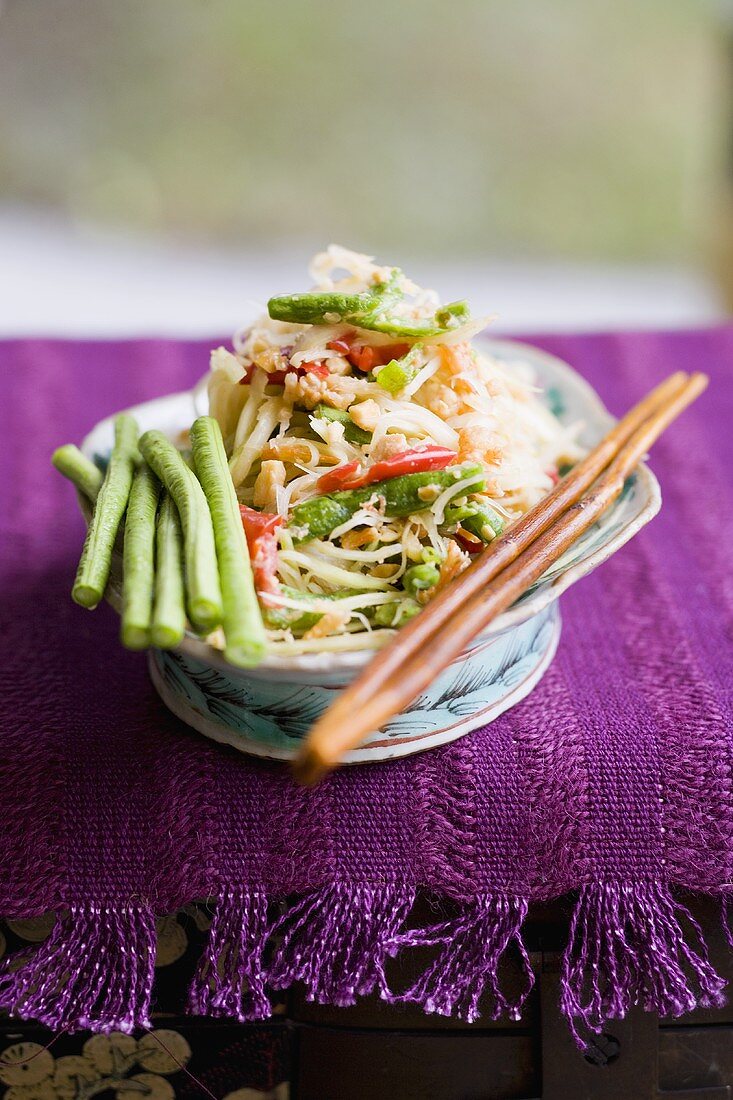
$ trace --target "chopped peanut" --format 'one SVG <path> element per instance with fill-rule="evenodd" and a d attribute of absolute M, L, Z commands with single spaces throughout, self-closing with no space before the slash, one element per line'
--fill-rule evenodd
<path fill-rule="evenodd" d="M 365 384 L 363 380 L 347 376 L 342 377 L 333 375 L 323 378 L 313 373 L 307 373 L 299 378 L 293 371 L 285 375 L 284 388 L 284 398 L 291 403 L 297 402 L 312 410 L 318 403 L 325 403 L 331 407 L 346 410 L 353 401 L 357 393 L 363 390 Z"/>
<path fill-rule="evenodd" d="M 283 437 L 270 440 L 264 446 L 261 453 L 263 459 L 278 459 L 285 462 L 307 464 L 313 461 L 314 453 L 311 443 L 301 440 Z"/>
<path fill-rule="evenodd" d="M 254 485 L 253 503 L 255 507 L 271 513 L 277 512 L 277 488 L 285 486 L 286 474 L 285 466 L 282 461 L 274 460 L 266 460 L 261 462 L 261 468 Z"/>
<path fill-rule="evenodd" d="M 375 533 L 373 527 L 364 527 L 360 528 L 355 528 L 345 533 L 341 536 L 341 544 L 344 549 L 357 549 L 372 542 L 375 538 Z"/>
<path fill-rule="evenodd" d="M 440 418 L 446 420 L 465 411 L 462 400 L 449 386 L 445 385 L 438 380 L 437 375 L 427 380 L 415 396 L 416 400 Z"/>
<path fill-rule="evenodd" d="M 374 462 L 383 460 L 405 452 L 408 448 L 407 438 L 401 433 L 387 433 L 372 448 L 370 452 L 370 460 Z"/>
<path fill-rule="evenodd" d="M 417 494 L 419 498 L 427 503 L 430 503 L 437 499 L 441 491 L 439 486 L 432 484 L 430 485 L 422 486 L 417 489 Z"/>
<path fill-rule="evenodd" d="M 356 425 L 366 431 L 372 432 L 376 429 L 381 413 L 381 408 L 373 399 L 369 399 L 354 404 L 349 407 L 349 414 Z"/>
<path fill-rule="evenodd" d="M 334 609 L 327 612 L 303 635 L 303 639 L 316 639 L 321 638 L 336 632 L 345 625 L 349 618 L 348 612 L 338 610 Z"/>
<path fill-rule="evenodd" d="M 384 579 L 392 577 L 399 569 L 399 565 L 391 563 L 385 563 L 375 566 L 371 571 L 373 576 Z"/>

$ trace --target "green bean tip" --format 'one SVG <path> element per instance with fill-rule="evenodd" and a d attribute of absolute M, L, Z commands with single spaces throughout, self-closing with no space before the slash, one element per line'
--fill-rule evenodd
<path fill-rule="evenodd" d="M 151 643 L 154 647 L 162 649 L 171 649 L 177 647 L 183 639 L 184 635 L 184 631 L 179 631 L 169 626 L 161 625 L 154 625 L 151 629 Z"/>
<path fill-rule="evenodd" d="M 229 663 L 238 667 L 245 668 L 253 667 L 259 664 L 266 655 L 266 645 L 255 641 L 246 644 L 226 645 L 224 651 L 224 656 Z"/>
<path fill-rule="evenodd" d="M 122 645 L 129 649 L 137 651 L 147 649 L 150 644 L 150 632 L 147 628 L 123 623 L 120 634 Z"/>
<path fill-rule="evenodd" d="M 84 584 L 74 584 L 72 591 L 72 599 L 80 606 L 90 610 L 95 609 L 101 600 L 101 595 L 97 589 L 92 586 Z"/>

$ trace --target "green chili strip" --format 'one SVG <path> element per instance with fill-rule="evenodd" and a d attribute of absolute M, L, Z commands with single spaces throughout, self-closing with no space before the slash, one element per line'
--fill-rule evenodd
<path fill-rule="evenodd" d="M 121 628 L 121 640 L 123 645 L 134 650 L 145 649 L 150 643 L 155 561 L 155 527 L 160 484 L 151 469 L 144 462 L 135 473 L 127 508 L 124 533 Z"/>
<path fill-rule="evenodd" d="M 180 520 L 176 506 L 170 495 L 166 491 L 161 502 L 156 529 L 156 563 L 153 612 L 151 627 L 151 643 L 160 648 L 171 648 L 179 645 L 185 633 L 185 596 L 183 562 L 183 537 Z"/>
<path fill-rule="evenodd" d="M 96 501 L 103 481 L 103 474 L 93 462 L 89 459 L 73 444 L 68 444 L 58 448 L 54 453 L 51 460 L 55 468 L 74 484 L 77 489 L 93 503 Z"/>
<path fill-rule="evenodd" d="M 295 543 L 317 538 L 323 538 L 351 517 L 362 505 L 375 498 L 382 498 L 385 503 L 385 515 L 393 517 L 409 515 L 429 508 L 432 502 L 425 490 L 435 486 L 436 495 L 457 481 L 482 474 L 484 468 L 478 464 L 466 464 L 461 466 L 454 466 L 438 471 L 428 471 L 404 475 L 357 489 L 340 491 L 314 498 L 294 507 L 289 523 Z M 486 486 L 478 481 L 473 491 L 480 492 Z"/>
<path fill-rule="evenodd" d="M 175 501 L 180 517 L 184 540 L 184 572 L 189 620 L 197 630 L 208 633 L 221 623 L 222 615 L 222 602 L 212 521 L 207 500 L 199 481 L 186 464 L 181 454 L 161 432 L 152 430 L 145 433 L 140 440 L 140 448 L 145 458 Z"/>
<path fill-rule="evenodd" d="M 243 667 L 255 666 L 265 655 L 267 644 L 255 588 L 242 521 L 218 422 L 213 417 L 203 416 L 195 421 L 190 432 L 196 470 L 207 498 L 213 522 L 223 601 L 223 623 L 226 642 L 224 651 L 227 659 L 233 664 Z"/>
<path fill-rule="evenodd" d="M 370 443 L 372 439 L 372 433 L 358 427 L 346 410 L 332 408 L 324 404 L 318 404 L 314 410 L 314 415 L 322 419 L 343 424 L 344 428 L 344 439 L 357 445 L 364 445 Z"/>
<path fill-rule="evenodd" d="M 72 592 L 74 601 L 87 608 L 95 608 L 102 598 L 109 578 L 113 547 L 127 504 L 138 454 L 137 449 L 137 424 L 131 416 L 123 414 L 116 418 L 114 425 L 114 444 L 105 476 L 99 491 L 87 533 Z"/>

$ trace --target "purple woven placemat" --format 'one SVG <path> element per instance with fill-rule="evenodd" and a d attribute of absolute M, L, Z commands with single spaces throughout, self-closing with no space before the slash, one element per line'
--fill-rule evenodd
<path fill-rule="evenodd" d="M 499 961 L 506 950 L 523 955 L 522 924 L 529 902 L 574 892 L 576 899 L 564 965 L 562 1007 L 577 1027 L 594 1026 L 639 1002 L 666 1015 L 721 1001 L 724 989 L 682 900 L 684 889 L 724 895 L 732 882 L 731 724 L 733 564 L 733 327 L 696 333 L 558 337 L 537 341 L 573 363 L 617 414 L 674 368 L 705 369 L 712 377 L 711 389 L 657 446 L 653 461 L 666 500 L 660 517 L 610 562 L 563 597 L 564 633 L 557 658 L 533 696 L 485 729 L 412 760 L 341 771 L 312 792 L 295 788 L 282 767 L 255 762 L 205 741 L 168 715 L 148 682 L 144 657 L 121 650 L 112 611 L 83 612 L 68 597 L 84 530 L 72 489 L 48 467 L 54 445 L 81 437 L 103 414 L 192 384 L 206 367 L 208 343 L 13 341 L 0 346 L 0 405 L 2 409 L 2 754 L 0 758 L 0 914 L 21 918 L 53 909 L 61 914 L 49 939 L 21 961 L 13 960 L 0 972 L 0 1008 L 59 1027 L 128 1028 L 147 1022 L 153 969 L 154 916 L 205 896 L 217 902 L 209 945 L 191 991 L 191 1010 L 246 1019 L 268 1015 L 268 988 L 302 980 L 317 1000 L 344 1005 L 370 990 L 419 1002 L 429 1011 L 474 1017 L 521 1011 L 500 989 Z M 394 991 L 385 978 L 384 961 L 418 943 L 435 947 L 413 989 Z M 428 927 L 404 931 L 415 893 L 422 888 L 452 903 L 451 916 Z"/>

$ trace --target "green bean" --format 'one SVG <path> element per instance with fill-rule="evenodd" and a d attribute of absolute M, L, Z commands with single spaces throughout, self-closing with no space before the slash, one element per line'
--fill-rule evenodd
<path fill-rule="evenodd" d="M 467 302 L 462 300 L 454 302 L 438 308 L 432 318 L 412 319 L 390 316 L 384 307 L 377 310 L 373 318 L 363 322 L 362 327 L 396 336 L 416 339 L 433 337 L 446 334 L 467 321 L 470 317 L 470 311 Z"/>
<path fill-rule="evenodd" d="M 114 426 L 115 439 L 107 470 L 102 483 L 88 529 L 72 593 L 73 600 L 87 608 L 95 608 L 102 598 L 109 578 L 113 547 L 127 504 L 138 454 L 136 445 L 138 430 L 135 420 L 125 413 L 116 418 Z"/>
<path fill-rule="evenodd" d="M 203 633 L 208 633 L 222 621 L 222 603 L 212 520 L 204 491 L 196 476 L 186 464 L 181 454 L 161 432 L 152 429 L 141 437 L 140 448 L 145 458 L 175 501 L 180 517 L 184 543 L 184 572 L 189 618 L 194 628 Z"/>
<path fill-rule="evenodd" d="M 371 292 L 364 292 L 355 294 L 329 293 L 307 293 L 277 296 L 268 300 L 268 312 L 271 318 L 292 323 L 325 325 L 343 320 L 348 322 L 351 318 L 365 316 L 379 304 L 379 295 Z"/>
<path fill-rule="evenodd" d="M 398 286 L 403 273 L 395 267 L 386 282 L 375 284 L 371 290 L 353 294 L 345 294 L 338 292 L 315 292 L 273 297 L 268 302 L 268 313 L 273 319 L 293 323 L 323 325 L 341 322 L 365 329 L 409 338 L 432 337 L 447 333 L 469 318 L 469 310 L 466 301 L 455 302 L 439 308 L 431 318 L 412 319 L 389 315 L 390 306 L 405 297 Z"/>
<path fill-rule="evenodd" d="M 362 445 L 370 443 L 372 439 L 372 433 L 357 426 L 349 414 L 344 410 L 332 408 L 324 404 L 318 404 L 314 410 L 314 416 L 332 422 L 344 424 L 344 439 L 357 445 Z"/>
<path fill-rule="evenodd" d="M 421 554 L 421 559 L 424 564 L 439 564 L 443 559 L 443 555 L 437 551 L 433 546 L 423 547 Z"/>
<path fill-rule="evenodd" d="M 288 523 L 295 544 L 312 539 L 324 538 L 333 530 L 348 520 L 364 501 L 361 495 L 358 500 L 351 497 L 347 500 L 340 499 L 345 493 L 335 493 L 327 496 L 321 496 L 294 507 Z M 362 492 L 359 490 L 353 490 L 354 494 Z"/>
<path fill-rule="evenodd" d="M 502 518 L 489 507 L 479 505 L 475 513 L 463 519 L 460 524 L 465 530 L 486 542 L 490 542 L 503 531 L 505 524 Z"/>
<path fill-rule="evenodd" d="M 429 508 L 432 502 L 428 490 L 433 487 L 439 492 L 462 479 L 479 475 L 483 472 L 483 467 L 478 464 L 467 464 L 460 466 L 452 466 L 440 471 L 428 471 L 403 475 L 357 489 L 340 491 L 314 498 L 294 507 L 289 522 L 295 543 L 324 537 L 347 520 L 364 504 L 376 497 L 385 500 L 385 515 L 391 517 L 406 516 Z M 478 481 L 472 491 L 479 492 L 486 486 Z"/>
<path fill-rule="evenodd" d="M 404 337 L 410 339 L 427 339 L 445 334 L 458 327 L 456 323 L 445 324 L 438 321 L 436 316 L 424 319 L 408 319 L 392 316 L 380 311 L 370 317 L 366 317 L 359 321 L 352 321 L 347 316 L 346 321 L 359 327 L 396 337 Z"/>
<path fill-rule="evenodd" d="M 470 533 L 485 542 L 489 542 L 502 532 L 505 526 L 504 520 L 490 506 L 478 501 L 469 500 L 464 505 L 449 505 L 445 511 L 445 520 L 449 525 L 458 524 Z"/>
<path fill-rule="evenodd" d="M 265 655 L 267 644 L 252 573 L 247 545 L 234 486 L 231 478 L 219 424 L 213 417 L 203 416 L 195 421 L 190 431 L 195 467 L 207 498 L 213 522 L 223 601 L 223 623 L 225 638 L 225 656 L 233 664 L 243 667 L 255 666 Z"/>
<path fill-rule="evenodd" d="M 354 294 L 346 294 L 338 292 L 315 292 L 273 297 L 268 302 L 268 313 L 274 319 L 294 323 L 317 324 L 329 324 L 341 321 L 363 327 L 368 327 L 369 318 L 377 315 L 395 301 L 403 296 L 398 284 L 402 274 L 399 269 L 393 268 L 386 282 L 375 284 L 370 290 Z"/>
<path fill-rule="evenodd" d="M 183 638 L 185 630 L 185 597 L 183 567 L 183 537 L 180 520 L 176 506 L 170 495 L 165 491 L 159 510 L 156 533 L 156 566 L 154 588 L 154 600 L 151 630 L 151 641 L 154 646 L 165 649 L 177 646 Z"/>
<path fill-rule="evenodd" d="M 55 468 L 73 483 L 77 489 L 93 503 L 96 502 L 103 480 L 103 474 L 95 464 L 89 459 L 73 444 L 68 444 L 60 447 L 53 453 L 51 461 Z"/>
<path fill-rule="evenodd" d="M 151 469 L 144 462 L 136 471 L 130 493 L 125 520 L 123 562 L 121 629 L 122 645 L 134 650 L 144 649 L 150 644 L 153 591 L 155 567 L 155 526 L 160 484 Z"/>

